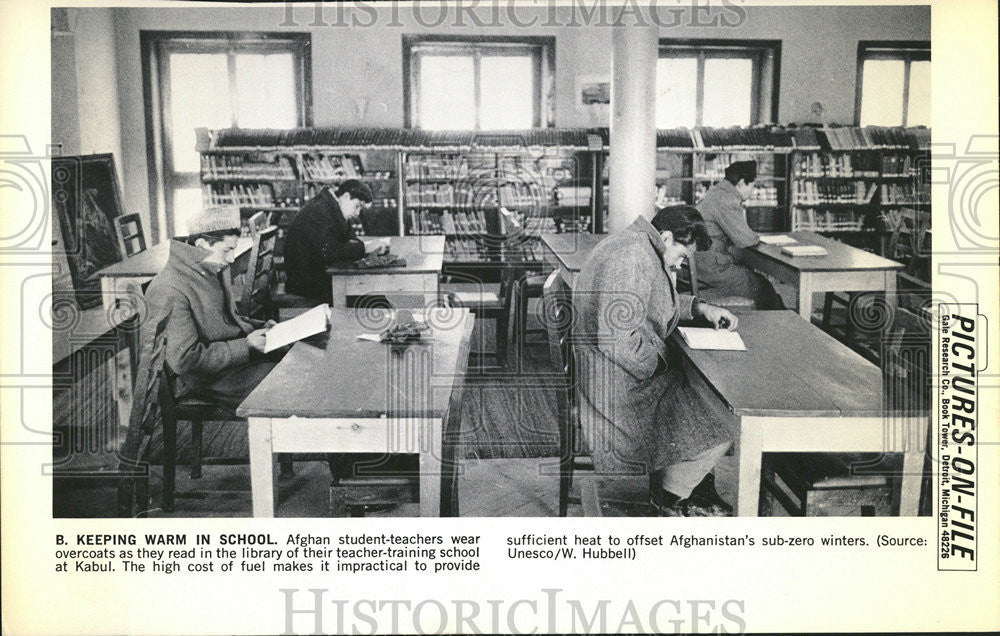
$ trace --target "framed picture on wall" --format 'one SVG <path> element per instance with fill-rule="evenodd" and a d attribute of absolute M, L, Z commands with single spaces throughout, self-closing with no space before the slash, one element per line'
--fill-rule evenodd
<path fill-rule="evenodd" d="M 52 208 L 61 229 L 76 300 L 82 309 L 101 304 L 100 281 L 96 275 L 99 270 L 121 260 L 122 256 L 114 226 L 114 218 L 122 214 L 121 195 L 113 155 L 109 154 L 59 157 L 52 159 Z"/>

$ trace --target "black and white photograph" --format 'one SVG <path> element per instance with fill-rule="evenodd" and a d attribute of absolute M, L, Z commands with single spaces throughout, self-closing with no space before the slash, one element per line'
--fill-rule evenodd
<path fill-rule="evenodd" d="M 11 0 L 4 9 L 39 38 L 52 73 L 29 79 L 50 113 L 38 138 L 4 123 L 0 189 L 6 198 L 0 244 L 6 296 L 18 300 L 4 333 L 4 518 L 11 519 L 11 456 L 31 474 L 45 576 L 76 586 L 184 583 L 218 610 L 203 621 L 176 616 L 178 596 L 158 600 L 161 626 L 134 612 L 72 623 L 20 620 L 14 633 L 481 632 L 737 632 L 1000 627 L 996 607 L 921 624 L 943 571 L 974 598 L 997 583 L 997 465 L 996 384 L 998 197 L 996 5 L 988 2 L 842 3 L 505 1 L 403 2 L 56 2 L 32 11 Z M 856 562 L 881 585 L 926 576 L 926 588 L 891 600 L 891 614 L 875 617 L 878 597 L 821 601 L 852 581 L 821 572 Z M 691 579 L 640 590 L 653 569 L 697 569 Z M 238 596 L 211 589 L 236 584 L 255 608 L 227 623 Z M 793 603 L 808 595 L 798 615 L 764 601 L 767 585 Z M 782 574 L 759 590 L 761 575 L 776 566 Z M 489 608 L 488 581 L 503 582 Z"/>

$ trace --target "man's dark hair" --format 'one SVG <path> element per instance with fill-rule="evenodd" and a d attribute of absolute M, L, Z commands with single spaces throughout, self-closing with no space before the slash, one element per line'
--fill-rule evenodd
<path fill-rule="evenodd" d="M 221 242 L 226 236 L 235 236 L 239 237 L 241 233 L 239 229 L 227 229 L 225 230 L 217 230 L 209 232 L 194 234 L 183 238 L 183 241 L 190 245 L 195 245 L 198 239 L 203 238 L 211 245 Z"/>
<path fill-rule="evenodd" d="M 672 233 L 674 240 L 686 246 L 697 244 L 697 251 L 705 251 L 711 246 L 712 241 L 704 224 L 704 220 L 697 209 L 688 205 L 676 205 L 662 208 L 658 210 L 651 223 L 658 232 L 668 231 Z"/>
<path fill-rule="evenodd" d="M 346 193 L 351 195 L 353 199 L 361 201 L 365 203 L 370 203 L 373 199 L 373 194 L 371 188 L 365 183 L 357 179 L 348 179 L 340 184 L 336 191 L 335 195 L 339 197 Z"/>
<path fill-rule="evenodd" d="M 745 183 L 749 184 L 755 181 L 757 176 L 757 164 L 753 161 L 740 161 L 730 164 L 725 170 L 725 179 L 734 185 L 738 183 L 741 178 Z"/>

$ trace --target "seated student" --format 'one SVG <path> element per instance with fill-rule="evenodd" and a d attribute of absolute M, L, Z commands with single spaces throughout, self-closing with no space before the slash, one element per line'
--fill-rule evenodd
<path fill-rule="evenodd" d="M 677 206 L 660 209 L 651 222 L 641 215 L 623 230 L 609 236 L 595 247 L 576 279 L 573 296 L 575 351 L 578 371 L 581 421 L 597 470 L 603 474 L 659 474 L 660 484 L 651 483 L 653 501 L 663 515 L 676 516 L 725 516 L 733 511 L 717 494 L 710 471 L 730 446 L 730 438 L 722 422 L 716 421 L 688 383 L 680 363 L 670 355 L 666 342 L 680 320 L 699 319 L 720 328 L 735 329 L 738 318 L 728 311 L 676 292 L 674 271 L 693 248 L 706 249 L 710 241 L 700 215 L 692 206 Z"/>
<path fill-rule="evenodd" d="M 232 261 L 240 232 L 240 214 L 238 208 L 230 206 L 207 207 L 188 221 L 188 237 L 178 237 L 171 241 L 168 260 L 162 271 L 151 280 L 145 296 L 151 318 L 145 322 L 151 330 L 169 310 L 170 316 L 167 326 L 165 360 L 170 369 L 178 375 L 176 384 L 178 396 L 197 395 L 235 409 L 276 364 L 264 358 L 265 332 L 274 322 L 251 322 L 237 314 L 232 289 L 223 271 Z"/>
<path fill-rule="evenodd" d="M 338 185 L 335 195 L 327 187 L 304 205 L 287 228 L 284 251 L 286 274 L 285 290 L 289 293 L 314 299 L 318 302 L 330 303 L 332 294 L 330 277 L 326 273 L 326 267 L 335 262 L 347 262 L 361 259 L 369 252 L 389 244 L 388 239 L 377 239 L 363 242 L 357 238 L 352 229 L 349 220 L 359 216 L 362 209 L 370 204 L 373 198 L 372 191 L 368 185 L 358 179 L 349 179 Z"/>
<path fill-rule="evenodd" d="M 725 178 L 712 186 L 696 206 L 704 220 L 712 244 L 709 250 L 695 253 L 698 283 L 711 291 L 712 297 L 739 296 L 750 298 L 758 309 L 784 309 L 782 299 L 766 279 L 738 262 L 741 256 L 742 249 L 757 245 L 760 237 L 747 224 L 742 203 L 752 195 L 757 174 L 757 164 L 751 160 L 732 163 L 725 171 Z"/>

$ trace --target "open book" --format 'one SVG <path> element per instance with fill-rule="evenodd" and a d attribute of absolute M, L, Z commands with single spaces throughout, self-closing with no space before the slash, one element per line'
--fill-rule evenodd
<path fill-rule="evenodd" d="M 277 324 L 270 328 L 266 333 L 266 340 L 264 353 L 268 353 L 283 346 L 293 343 L 326 330 L 329 311 L 328 305 L 322 304 L 315 307 L 295 317 Z"/>
<path fill-rule="evenodd" d="M 715 350 L 748 350 L 738 332 L 712 328 L 678 327 L 678 331 L 690 349 Z"/>

